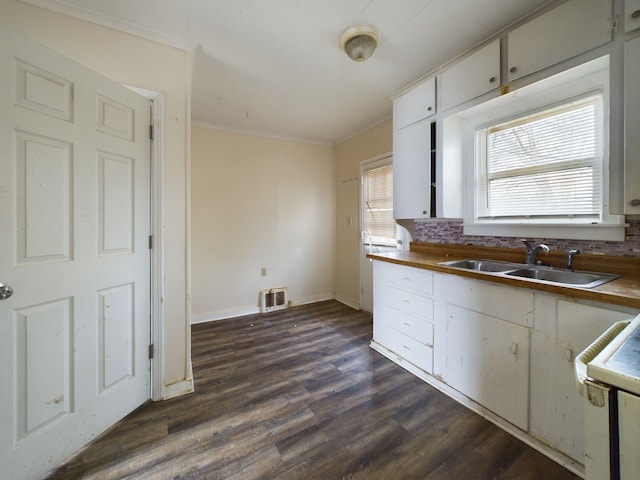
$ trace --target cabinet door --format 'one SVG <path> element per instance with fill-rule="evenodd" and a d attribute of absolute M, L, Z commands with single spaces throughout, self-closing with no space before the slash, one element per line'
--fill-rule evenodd
<path fill-rule="evenodd" d="M 436 113 L 435 102 L 435 76 L 428 79 L 394 101 L 394 125 L 395 129 L 401 129 L 411 124 L 428 117 L 432 116 Z"/>
<path fill-rule="evenodd" d="M 393 175 L 394 191 L 394 218 L 399 219 L 407 219 L 426 218 L 430 216 L 430 125 L 429 120 L 425 119 L 395 132 L 394 141 Z"/>
<path fill-rule="evenodd" d="M 640 27 L 640 0 L 625 0 L 624 32 L 629 32 L 636 29 Z"/>
<path fill-rule="evenodd" d="M 584 409 L 583 400 L 577 390 L 573 362 L 575 356 L 583 350 L 610 326 L 617 321 L 623 320 L 631 317 L 629 313 L 616 311 L 605 308 L 562 300 L 558 300 L 556 305 L 557 317 L 556 362 L 555 366 L 556 384 L 555 389 L 558 415 L 554 425 L 557 430 L 558 438 L 556 446 L 563 452 L 580 462 L 584 462 Z"/>
<path fill-rule="evenodd" d="M 610 41 L 612 37 L 612 0 L 569 0 L 569 1 L 517 28 L 508 34 L 508 81 L 512 81 L 585 52 Z"/>
<path fill-rule="evenodd" d="M 624 192 L 625 204 L 624 213 L 629 214 L 640 214 L 640 136 L 637 132 L 640 132 L 640 37 L 625 42 L 625 105 L 624 109 L 625 127 L 625 183 Z"/>
<path fill-rule="evenodd" d="M 462 60 L 444 72 L 441 76 L 439 84 L 440 95 L 440 111 L 445 110 L 477 97 L 499 86 L 500 82 L 500 40 L 498 39 Z"/>
<path fill-rule="evenodd" d="M 447 304 L 446 333 L 446 357 L 443 378 L 446 383 L 525 431 L 528 427 L 529 397 L 529 329 L 500 320 L 476 312 Z"/>

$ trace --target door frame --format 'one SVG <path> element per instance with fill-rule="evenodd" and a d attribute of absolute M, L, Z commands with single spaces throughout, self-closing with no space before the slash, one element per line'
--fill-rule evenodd
<path fill-rule="evenodd" d="M 359 165 L 359 197 L 358 202 L 359 208 L 358 212 L 359 218 L 359 227 L 360 231 L 358 253 L 359 251 L 359 260 L 358 264 L 359 268 L 358 276 L 359 280 L 359 299 L 360 309 L 363 305 L 364 290 L 363 273 L 366 251 L 364 241 L 364 218 L 363 214 L 364 208 L 364 191 L 363 187 L 364 173 L 370 169 L 389 164 L 393 162 L 393 152 L 388 152 L 383 154 L 361 161 Z M 389 161 L 386 159 L 392 159 Z"/>
<path fill-rule="evenodd" d="M 150 251 L 150 327 L 151 337 L 149 341 L 153 348 L 153 355 L 150 361 L 150 398 L 154 401 L 159 401 L 163 399 L 164 382 L 164 312 L 162 299 L 164 298 L 164 204 L 164 130 L 163 126 L 164 108 L 164 95 L 159 92 L 128 85 L 122 85 L 134 92 L 150 100 L 151 107 L 150 116 L 150 123 L 153 132 L 151 140 L 151 187 L 150 212 L 152 244 Z"/>

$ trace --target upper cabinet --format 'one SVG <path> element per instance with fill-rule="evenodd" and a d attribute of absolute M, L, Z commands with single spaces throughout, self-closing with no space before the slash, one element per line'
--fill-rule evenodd
<path fill-rule="evenodd" d="M 403 95 L 394 100 L 393 167 L 394 171 L 394 219 L 413 219 L 430 217 L 432 207 L 430 199 L 432 178 L 431 171 L 431 122 L 429 118 L 435 114 L 435 76 L 428 79 Z"/>
<path fill-rule="evenodd" d="M 570 0 L 508 33 L 508 43 L 507 80 L 511 81 L 556 64 L 609 42 L 612 38 L 613 29 L 612 12 L 612 0 Z"/>
<path fill-rule="evenodd" d="M 431 179 L 430 160 L 430 146 L 431 142 L 430 129 L 430 123 L 429 119 L 424 119 L 394 132 L 393 178 L 394 200 L 394 219 L 406 219 L 429 218 L 431 213 L 430 190 Z"/>
<path fill-rule="evenodd" d="M 435 102 L 435 77 L 431 77 L 394 101 L 394 121 L 395 129 L 398 130 L 418 121 L 433 115 L 436 113 Z"/>
<path fill-rule="evenodd" d="M 624 214 L 640 214 L 640 136 L 637 132 L 640 132 L 640 37 L 625 42 L 625 100 L 624 105 L 625 141 L 625 157 Z"/>
<path fill-rule="evenodd" d="M 440 110 L 445 111 L 450 108 L 456 106 L 490 91 L 500 86 L 500 39 L 496 40 L 460 61 L 444 72 L 440 77 L 439 87 L 440 91 Z"/>
<path fill-rule="evenodd" d="M 636 29 L 640 27 L 640 0 L 625 0 L 624 30 L 625 32 L 629 32 Z"/>

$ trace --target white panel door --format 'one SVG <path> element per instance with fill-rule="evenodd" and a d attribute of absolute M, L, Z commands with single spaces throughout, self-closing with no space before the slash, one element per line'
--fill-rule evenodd
<path fill-rule="evenodd" d="M 147 240 L 150 230 L 150 175 L 149 102 L 123 87 L 7 29 L 0 26 L 0 206 L 0 282 L 13 287 L 13 295 L 0 301 L 0 476 L 15 479 L 39 477 L 150 397 L 150 364 L 147 347 L 150 339 L 150 257 Z"/>

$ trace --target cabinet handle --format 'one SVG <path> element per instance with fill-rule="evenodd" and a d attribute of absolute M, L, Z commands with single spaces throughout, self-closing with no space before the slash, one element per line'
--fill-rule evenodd
<path fill-rule="evenodd" d="M 636 10 L 631 14 L 631 18 L 634 19 L 640 18 L 640 10 Z"/>
<path fill-rule="evenodd" d="M 428 106 L 427 111 L 429 111 L 429 112 L 433 110 L 433 107 L 432 106 Z"/>
<path fill-rule="evenodd" d="M 517 342 L 513 342 L 511 347 L 511 351 L 513 355 L 517 355 L 518 353 L 518 344 Z"/>
<path fill-rule="evenodd" d="M 517 67 L 513 66 L 515 67 L 512 67 L 508 70 L 512 73 L 515 73 L 517 71 Z"/>
<path fill-rule="evenodd" d="M 405 345 L 403 345 L 403 348 L 407 350 L 408 351 L 410 351 L 410 347 L 409 347 Z"/>
<path fill-rule="evenodd" d="M 489 81 L 490 83 L 494 83 L 496 81 L 496 77 L 492 77 L 494 76 L 490 77 Z"/>
<path fill-rule="evenodd" d="M 407 322 L 403 322 L 405 326 L 410 327 L 411 325 L 411 324 Z"/>
<path fill-rule="evenodd" d="M 630 202 L 631 206 L 640 206 L 640 199 L 632 199 Z"/>

